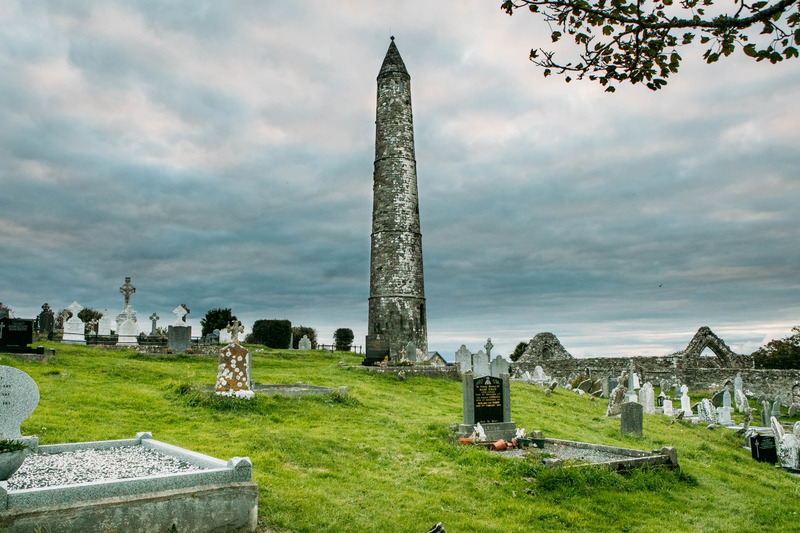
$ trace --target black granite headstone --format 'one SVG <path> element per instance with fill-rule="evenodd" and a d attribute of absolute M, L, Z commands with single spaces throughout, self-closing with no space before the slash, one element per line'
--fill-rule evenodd
<path fill-rule="evenodd" d="M 503 422 L 503 380 L 499 378 L 490 376 L 484 376 L 474 380 L 474 402 L 475 422 L 488 423 Z"/>
<path fill-rule="evenodd" d="M 26 349 L 28 344 L 32 343 L 33 339 L 33 319 L 7 318 L 2 318 L 0 321 L 0 348 L 11 349 Z"/>
<path fill-rule="evenodd" d="M 377 339 L 369 335 L 366 336 L 365 351 L 365 358 L 362 363 L 362 366 L 373 366 L 385 360 L 389 355 L 389 343 L 387 339 Z"/>
<path fill-rule="evenodd" d="M 760 462 L 767 462 L 773 464 L 778 462 L 776 445 L 774 436 L 764 435 L 756 435 L 751 438 L 751 453 L 753 458 Z"/>

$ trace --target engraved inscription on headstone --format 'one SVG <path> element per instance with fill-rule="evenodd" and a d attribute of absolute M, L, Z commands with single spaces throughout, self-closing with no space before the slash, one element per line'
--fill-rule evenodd
<path fill-rule="evenodd" d="M 388 339 L 378 339 L 368 335 L 366 339 L 366 353 L 367 359 L 380 361 L 389 355 L 389 343 Z"/>
<path fill-rule="evenodd" d="M 503 404 L 502 389 L 503 383 L 502 379 L 490 376 L 485 376 L 474 379 L 474 402 L 475 422 L 486 423 L 503 422 Z"/>
<path fill-rule="evenodd" d="M 39 402 L 39 390 L 33 379 L 24 372 L 12 367 L 0 366 L 0 439 L 8 439 L 21 438 L 20 425 L 32 414 Z"/>

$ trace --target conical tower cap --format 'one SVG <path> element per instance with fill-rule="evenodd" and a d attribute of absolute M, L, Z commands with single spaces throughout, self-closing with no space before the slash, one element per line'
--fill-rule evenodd
<path fill-rule="evenodd" d="M 394 37 L 391 37 L 391 42 L 378 75 L 378 78 L 385 76 L 391 73 L 399 73 L 410 77 L 398 50 L 394 42 Z"/>

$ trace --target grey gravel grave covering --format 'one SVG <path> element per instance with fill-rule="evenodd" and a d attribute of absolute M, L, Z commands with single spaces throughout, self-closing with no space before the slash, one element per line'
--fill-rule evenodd
<path fill-rule="evenodd" d="M 104 449 L 88 449 L 62 452 L 53 454 L 32 454 L 28 456 L 22 466 L 8 481 L 8 490 L 19 490 L 118 479 L 122 479 L 202 470 L 202 468 L 177 458 L 168 456 L 157 451 L 139 446 L 127 446 Z"/>

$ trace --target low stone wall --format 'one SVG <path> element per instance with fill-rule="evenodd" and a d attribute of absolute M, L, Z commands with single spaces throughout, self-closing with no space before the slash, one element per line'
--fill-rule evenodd
<path fill-rule="evenodd" d="M 437 378 L 450 379 L 460 381 L 461 376 L 457 365 L 443 367 L 430 365 L 422 365 L 418 366 L 388 366 L 384 367 L 376 366 L 352 366 L 347 368 L 383 374 L 396 375 L 403 371 L 406 376 L 422 376 L 432 378 Z"/>
<path fill-rule="evenodd" d="M 634 368 L 641 378 L 643 383 L 649 381 L 657 387 L 663 379 L 672 383 L 679 381 L 693 389 L 721 389 L 728 380 L 733 381 L 738 372 L 741 375 L 744 389 L 757 395 L 764 394 L 771 396 L 781 394 L 785 401 L 789 400 L 792 386 L 796 381 L 800 381 L 800 370 L 783 370 L 743 368 L 700 368 L 683 366 L 681 357 L 634 357 L 630 358 L 580 358 L 535 362 L 511 363 L 512 375 L 518 376 L 528 371 L 532 374 L 537 364 L 542 367 L 546 374 L 556 379 L 566 378 L 573 372 L 577 375 L 583 374 L 588 367 L 591 378 L 597 379 L 608 376 L 617 377 L 633 361 Z"/>

